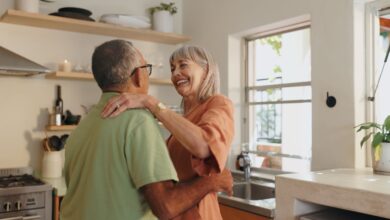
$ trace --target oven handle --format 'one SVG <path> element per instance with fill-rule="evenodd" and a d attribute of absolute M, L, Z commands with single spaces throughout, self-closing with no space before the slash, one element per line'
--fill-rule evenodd
<path fill-rule="evenodd" d="M 23 218 L 23 216 L 17 216 L 17 217 L 3 218 L 0 219 L 1 220 L 22 220 Z"/>
<path fill-rule="evenodd" d="M 33 216 L 28 216 L 21 218 L 24 220 L 30 220 L 41 219 L 41 216 L 39 215 L 31 215 Z"/>
<path fill-rule="evenodd" d="M 31 216 L 24 216 L 26 217 L 21 216 L 6 218 L 1 218 L 0 220 L 32 220 L 39 219 L 42 217 L 39 215 L 33 215 Z"/>

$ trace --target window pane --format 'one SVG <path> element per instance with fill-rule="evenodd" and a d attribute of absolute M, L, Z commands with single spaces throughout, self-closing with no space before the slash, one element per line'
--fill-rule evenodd
<path fill-rule="evenodd" d="M 252 81 L 248 86 L 259 85 L 270 85 L 274 84 L 298 82 L 307 81 L 311 81 L 310 71 L 311 73 L 310 64 L 311 59 L 310 56 L 310 28 L 282 34 L 254 40 L 249 42 L 248 47 L 249 59 L 254 59 L 249 61 L 250 65 L 248 67 L 249 72 L 254 76 Z"/>
<path fill-rule="evenodd" d="M 303 171 L 310 170 L 310 164 L 312 140 L 311 111 L 311 103 L 299 103 L 297 104 L 260 105 L 253 106 L 252 109 L 256 118 L 256 125 L 254 130 L 255 144 L 252 149 L 261 153 L 256 158 L 253 165 L 259 167 L 263 167 L 288 171 Z M 298 156 L 302 159 L 292 158 L 288 158 L 289 156 L 294 157 Z M 273 153 L 277 154 L 274 156 L 271 154 Z"/>
<path fill-rule="evenodd" d="M 255 127 L 253 136 L 255 137 L 254 140 L 257 143 L 281 143 L 282 125 L 282 104 L 275 105 L 274 103 L 269 105 L 256 105 L 252 107 L 254 112 L 255 122 Z"/>
<path fill-rule="evenodd" d="M 390 94 L 390 87 L 386 85 L 390 80 L 390 66 L 388 61 L 384 67 L 382 75 L 379 84 L 378 83 L 379 79 L 380 75 L 380 71 L 375 71 L 375 86 L 378 84 L 378 87 L 376 92 L 374 106 L 375 104 L 375 119 L 377 123 L 382 124 L 387 116 L 389 115 L 390 109 L 390 103 L 388 98 L 388 94 Z M 381 34 L 380 36 L 382 40 L 380 41 L 382 50 L 378 59 L 378 64 L 383 65 L 386 54 L 389 44 L 390 32 L 389 34 L 390 27 L 388 26 L 390 22 L 390 14 L 385 14 L 381 16 Z M 377 69 L 380 70 L 382 69 Z"/>

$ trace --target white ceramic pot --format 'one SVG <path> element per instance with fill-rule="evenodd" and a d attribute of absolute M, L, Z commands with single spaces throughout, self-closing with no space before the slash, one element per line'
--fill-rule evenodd
<path fill-rule="evenodd" d="M 379 152 L 379 158 L 376 159 L 374 155 L 375 154 L 374 149 L 372 154 L 373 156 L 373 170 L 375 174 L 379 174 L 390 175 L 390 143 L 381 143 L 380 149 Z"/>
<path fill-rule="evenodd" d="M 60 150 L 62 151 L 53 151 L 47 152 L 49 151 L 44 151 L 44 153 L 42 161 L 42 177 L 45 178 L 57 178 L 62 176 L 62 172 L 64 164 L 64 150 Z"/>
<path fill-rule="evenodd" d="M 153 13 L 153 29 L 157 31 L 164 32 L 173 32 L 173 16 L 167 11 L 158 11 Z"/>
<path fill-rule="evenodd" d="M 40 12 L 39 11 L 39 1 L 41 0 L 15 0 L 15 9 L 18 10 L 29 12 L 36 13 Z"/>

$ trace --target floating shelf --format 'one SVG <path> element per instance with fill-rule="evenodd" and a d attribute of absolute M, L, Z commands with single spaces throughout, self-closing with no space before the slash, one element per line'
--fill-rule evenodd
<path fill-rule="evenodd" d="M 21 11 L 9 9 L 3 15 L 0 19 L 0 22 L 23 25 L 30 26 L 53 29 L 74 32 L 102 35 L 146 41 L 169 44 L 176 44 L 185 42 L 190 40 L 191 38 L 180 34 L 159 32 L 148 29 L 141 29 L 119 26 L 98 22 L 87 21 L 61 17 Z"/>
<path fill-rule="evenodd" d="M 49 125 L 46 127 L 46 131 L 70 131 L 74 130 L 77 126 L 78 125 L 63 125 L 59 126 L 53 125 Z"/>
<path fill-rule="evenodd" d="M 50 79 L 68 79 L 85 80 L 92 80 L 94 79 L 92 74 L 90 73 L 72 72 L 52 72 L 54 73 L 50 73 L 46 74 L 45 78 Z"/>
<path fill-rule="evenodd" d="M 93 76 L 91 73 L 71 72 L 52 72 L 54 73 L 50 73 L 46 74 L 45 78 L 50 79 L 65 79 L 84 80 L 94 80 Z M 149 82 L 152 84 L 163 85 L 172 85 L 172 83 L 170 79 L 169 79 L 149 78 Z"/>

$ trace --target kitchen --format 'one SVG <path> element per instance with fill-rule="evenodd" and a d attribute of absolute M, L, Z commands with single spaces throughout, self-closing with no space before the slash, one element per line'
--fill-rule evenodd
<path fill-rule="evenodd" d="M 192 37 L 186 44 L 200 45 L 210 50 L 220 65 L 221 79 L 221 92 L 227 96 L 235 103 L 235 136 L 227 166 L 234 169 L 237 155 L 241 152 L 241 143 L 246 142 L 242 126 L 245 101 L 243 91 L 241 74 L 243 67 L 242 61 L 241 39 L 245 36 L 261 31 L 264 26 L 303 16 L 309 16 L 311 33 L 311 53 L 312 123 L 311 170 L 315 171 L 339 168 L 362 168 L 366 166 L 365 150 L 359 147 L 361 136 L 355 134 L 354 126 L 366 120 L 365 94 L 364 13 L 366 1 L 351 0 L 335 1 L 321 0 L 317 1 L 297 0 L 292 4 L 287 0 L 267 1 L 250 0 L 240 1 L 186 1 L 176 0 L 178 11 L 174 16 L 174 32 Z M 48 108 L 51 112 L 55 96 L 55 85 L 62 85 L 62 98 L 64 102 L 64 109 L 68 109 L 77 114 L 84 114 L 81 105 L 89 106 L 95 103 L 100 95 L 100 90 L 93 81 L 47 79 L 43 76 L 26 77 L 1 77 L 0 84 L 2 106 L 0 113 L 2 121 L 0 131 L 3 135 L 0 141 L 0 168 L 31 166 L 35 170 L 40 171 L 43 153 L 42 140 L 46 135 L 45 128 L 48 123 Z M 92 51 L 95 46 L 114 37 L 65 31 L 4 23 L 0 24 L 0 45 L 49 68 L 55 70 L 65 59 L 70 61 L 73 65 L 88 68 Z M 62 7 L 69 6 L 85 8 L 93 12 L 93 18 L 106 13 L 117 13 L 141 15 L 148 15 L 147 8 L 157 5 L 161 1 L 119 0 L 111 1 L 109 6 L 105 1 L 92 1 L 59 0 L 52 2 L 40 2 L 39 13 L 49 14 Z M 128 39 L 141 49 L 147 59 L 155 65 L 152 76 L 156 78 L 170 78 L 170 68 L 167 61 L 170 54 L 179 45 L 174 45 Z M 180 98 L 172 87 L 163 85 L 152 85 L 149 92 L 168 105 L 176 106 L 180 104 Z M 0 7 L 1 15 L 14 6 L 14 0 L 2 0 Z M 326 107 L 327 92 L 336 97 L 337 103 L 334 108 Z"/>

